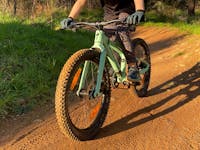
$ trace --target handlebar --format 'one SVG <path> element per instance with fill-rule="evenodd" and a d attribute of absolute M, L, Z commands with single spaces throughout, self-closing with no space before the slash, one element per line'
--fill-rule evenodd
<path fill-rule="evenodd" d="M 133 25 L 131 26 L 126 23 L 125 19 L 117 19 L 113 20 L 100 22 L 95 22 L 91 23 L 87 22 L 73 22 L 72 25 L 68 26 L 70 27 L 68 28 L 75 29 L 87 26 L 94 28 L 96 30 L 101 29 L 99 30 L 103 30 L 109 32 L 115 32 L 116 30 L 119 31 L 125 31 L 129 30 L 131 31 L 135 31 L 135 25 Z M 125 27 L 121 27 L 117 29 L 104 29 L 103 27 L 107 25 L 111 24 L 114 23 L 115 23 L 119 25 L 122 24 L 120 25 L 125 25 Z"/>
<path fill-rule="evenodd" d="M 113 23 L 124 24 L 126 24 L 124 20 L 116 19 L 117 20 L 113 20 L 102 22 L 96 22 L 92 23 L 84 22 L 80 22 L 74 23 L 75 26 L 80 25 L 90 26 L 95 27 L 105 26 Z"/>

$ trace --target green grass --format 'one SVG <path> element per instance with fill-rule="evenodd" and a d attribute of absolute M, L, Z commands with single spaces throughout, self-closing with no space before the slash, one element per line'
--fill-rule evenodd
<path fill-rule="evenodd" d="M 87 21 L 89 22 L 102 21 L 103 17 L 103 13 L 102 9 L 94 9 L 96 10 L 90 9 L 84 9 L 80 14 L 78 18 L 74 20 L 77 21 Z M 53 20 L 53 24 L 51 26 L 54 28 L 60 25 L 60 21 L 68 16 L 66 15 L 70 13 L 69 12 L 68 9 L 65 13 L 63 10 L 58 10 L 54 12 L 53 12 L 51 16 L 47 20 L 51 21 L 50 20 L 52 19 Z M 46 16 L 42 17 L 43 18 L 39 20 L 44 20 L 42 19 Z M 38 20 L 38 18 L 35 19 Z"/>
<path fill-rule="evenodd" d="M 153 11 L 147 13 L 147 23 L 146 21 L 145 25 L 150 26 L 158 26 L 162 27 L 177 28 L 181 31 L 186 32 L 193 34 L 200 34 L 200 11 L 198 10 L 197 10 L 196 15 L 197 16 L 188 18 L 186 17 L 187 15 L 186 13 L 179 10 L 177 10 L 177 12 L 172 16 L 173 15 L 164 14 L 159 14 Z"/>
<path fill-rule="evenodd" d="M 0 84 L 0 116 L 15 113 L 22 113 L 30 109 L 36 105 L 34 104 L 42 104 L 47 101 L 51 101 L 54 97 L 54 93 L 57 79 L 61 68 L 69 56 L 73 54 L 77 50 L 88 47 L 92 44 L 93 40 L 93 33 L 85 31 L 72 32 L 70 31 L 57 31 L 51 30 L 51 27 L 41 20 L 34 23 L 32 21 L 26 20 L 22 21 L 5 14 L 0 14 Z"/>

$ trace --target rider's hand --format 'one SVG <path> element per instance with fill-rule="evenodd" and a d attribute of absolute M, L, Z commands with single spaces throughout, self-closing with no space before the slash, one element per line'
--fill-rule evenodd
<path fill-rule="evenodd" d="M 144 17 L 145 13 L 145 11 L 143 10 L 137 10 L 136 12 L 128 16 L 126 20 L 127 24 L 133 25 L 138 24 L 141 22 Z"/>
<path fill-rule="evenodd" d="M 71 24 L 72 26 L 73 22 L 73 18 L 69 17 L 68 18 L 61 21 L 61 27 L 62 29 L 66 29 L 70 27 Z"/>

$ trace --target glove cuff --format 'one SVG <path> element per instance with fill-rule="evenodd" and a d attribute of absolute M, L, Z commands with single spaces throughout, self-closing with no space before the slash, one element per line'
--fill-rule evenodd
<path fill-rule="evenodd" d="M 74 20 L 74 18 L 69 16 L 68 18 L 70 18 L 73 22 Z"/>
<path fill-rule="evenodd" d="M 145 14 L 145 10 L 141 9 L 135 10 L 138 12 L 144 12 Z"/>
<path fill-rule="evenodd" d="M 68 18 L 72 20 L 70 21 L 74 21 L 73 17 L 69 17 Z"/>

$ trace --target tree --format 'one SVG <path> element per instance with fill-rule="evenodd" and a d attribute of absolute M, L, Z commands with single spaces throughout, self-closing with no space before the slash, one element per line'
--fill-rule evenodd
<path fill-rule="evenodd" d="M 191 16 L 195 16 L 195 8 L 196 0 L 188 0 L 188 15 Z"/>
<path fill-rule="evenodd" d="M 13 10 L 13 14 L 16 15 L 17 11 L 17 0 L 14 0 Z"/>

